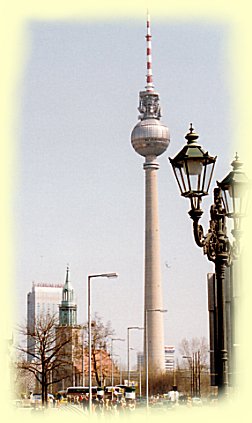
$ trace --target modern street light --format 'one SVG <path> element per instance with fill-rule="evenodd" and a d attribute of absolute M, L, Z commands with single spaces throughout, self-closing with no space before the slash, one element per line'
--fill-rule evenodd
<path fill-rule="evenodd" d="M 142 361 L 140 358 L 139 367 L 139 396 L 141 399 L 142 395 Z"/>
<path fill-rule="evenodd" d="M 165 309 L 146 309 L 145 312 L 145 354 L 145 358 L 146 376 L 146 404 L 147 410 L 149 407 L 149 386 L 148 382 L 149 377 L 148 366 L 148 341 L 149 343 L 148 336 L 148 313 L 151 312 L 159 312 L 163 313 L 168 311 Z"/>
<path fill-rule="evenodd" d="M 89 357 L 88 363 L 89 373 L 89 411 L 91 414 L 92 410 L 92 379 L 91 358 L 92 351 L 91 336 L 91 279 L 96 278 L 104 278 L 102 277 L 109 278 L 117 278 L 119 274 L 112 272 L 114 273 L 106 273 L 98 274 L 88 275 L 88 337 Z"/>
<path fill-rule="evenodd" d="M 127 371 L 127 375 L 128 381 L 127 386 L 130 386 L 129 381 L 130 383 L 131 373 L 131 372 L 130 369 L 128 373 Z M 131 352 L 129 351 L 133 351 L 136 349 L 132 347 L 130 347 L 127 353 L 127 355 Z"/>
<path fill-rule="evenodd" d="M 188 359 L 188 360 L 190 364 L 190 369 L 191 373 L 190 380 L 190 388 L 191 397 L 192 399 L 194 390 L 193 385 L 194 380 L 193 373 L 193 358 L 194 357 L 185 355 L 183 356 L 182 357 L 182 358 L 187 359 Z"/>
<path fill-rule="evenodd" d="M 198 350 L 197 352 L 193 352 L 191 356 L 183 356 L 181 357 L 186 359 L 190 362 L 191 374 L 191 397 L 196 396 L 201 397 L 200 386 L 201 370 L 200 365 L 201 367 L 200 360 L 200 351 Z"/>
<path fill-rule="evenodd" d="M 102 368 L 103 364 L 103 350 L 107 349 L 106 348 L 106 343 L 104 342 L 100 342 L 99 349 L 100 347 L 100 386 L 102 386 L 103 382 L 103 366 Z"/>
<path fill-rule="evenodd" d="M 227 332 L 225 301 L 225 272 L 226 266 L 230 265 L 233 260 L 238 258 L 240 251 L 241 219 L 245 216 L 246 212 L 245 207 L 250 185 L 249 181 L 244 172 L 241 170 L 242 164 L 238 159 L 237 155 L 232 163 L 233 169 L 228 176 L 224 178 L 222 182 L 217 182 L 218 187 L 214 189 L 214 204 L 212 204 L 210 211 L 210 226 L 205 236 L 202 226 L 198 223 L 203 213 L 201 206 L 202 198 L 208 194 L 216 158 L 210 155 L 202 149 L 198 142 L 199 135 L 195 133 L 191 123 L 189 133 L 185 136 L 187 143 L 177 155 L 173 159 L 169 158 L 182 196 L 190 199 L 191 207 L 189 214 L 193 221 L 193 231 L 196 244 L 203 249 L 209 260 L 215 263 L 216 289 L 216 317 L 217 327 L 215 352 L 217 372 L 217 383 L 219 395 L 227 393 L 228 381 Z M 234 238 L 232 246 L 227 235 L 226 221 L 226 217 L 233 219 L 234 227 L 231 232 Z M 229 193 L 231 201 L 230 203 L 227 193 Z"/>
<path fill-rule="evenodd" d="M 119 357 L 119 382 L 121 386 L 122 384 L 122 369 L 121 360 L 121 356 L 118 354 L 114 354 L 113 356 Z"/>
<path fill-rule="evenodd" d="M 127 328 L 127 360 L 128 379 L 128 385 L 129 387 L 130 377 L 130 349 L 129 336 L 130 330 L 141 330 L 145 329 L 143 327 L 135 326 L 131 326 Z"/>
<path fill-rule="evenodd" d="M 84 345 L 84 339 L 85 335 L 84 331 L 84 327 L 82 327 L 82 386 L 85 386 L 85 362 Z"/>
<path fill-rule="evenodd" d="M 112 393 L 112 401 L 113 399 L 113 394 L 114 378 L 114 374 L 113 357 L 113 342 L 116 341 L 125 341 L 125 339 L 119 338 L 112 338 L 111 341 L 111 377 Z"/>

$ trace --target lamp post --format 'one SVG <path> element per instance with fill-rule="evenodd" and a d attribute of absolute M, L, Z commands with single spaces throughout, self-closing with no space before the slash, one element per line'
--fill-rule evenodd
<path fill-rule="evenodd" d="M 119 382 L 121 386 L 122 384 L 122 373 L 121 360 L 121 356 L 118 354 L 114 354 L 113 356 L 119 357 Z"/>
<path fill-rule="evenodd" d="M 139 367 L 139 396 L 141 399 L 142 395 L 142 361 L 140 358 Z"/>
<path fill-rule="evenodd" d="M 113 394 L 114 378 L 114 374 L 113 357 L 113 342 L 116 341 L 125 341 L 125 339 L 119 338 L 112 338 L 111 341 L 111 377 L 112 393 L 112 401 L 113 399 Z"/>
<path fill-rule="evenodd" d="M 106 278 L 117 278 L 119 274 L 112 272 L 114 273 L 107 273 L 88 275 L 88 337 L 89 357 L 88 363 L 89 377 L 89 411 L 91 414 L 92 410 L 92 378 L 91 359 L 92 350 L 91 337 L 91 279 L 96 278 L 101 278 L 105 277 Z"/>
<path fill-rule="evenodd" d="M 130 385 L 131 371 L 129 371 L 131 370 L 127 371 L 127 375 L 128 381 L 127 386 L 131 386 Z M 129 352 L 135 350 L 133 347 L 130 347 L 127 353 L 127 354 L 131 353 Z"/>
<path fill-rule="evenodd" d="M 145 357 L 146 377 L 146 407 L 148 410 L 149 406 L 149 386 L 148 382 L 149 377 L 148 366 L 148 358 L 149 360 L 148 353 L 148 341 L 149 343 L 148 334 L 148 313 L 151 312 L 159 312 L 163 313 L 168 311 L 165 309 L 146 309 L 145 312 Z"/>
<path fill-rule="evenodd" d="M 85 386 L 85 362 L 84 345 L 84 329 L 82 326 L 82 386 Z"/>
<path fill-rule="evenodd" d="M 188 360 L 190 364 L 190 374 L 191 372 L 190 379 L 190 388 L 191 398 L 193 397 L 194 393 L 194 381 L 193 364 L 193 358 L 192 356 L 188 356 L 184 355 L 186 356 L 182 356 L 182 358 L 188 359 Z"/>
<path fill-rule="evenodd" d="M 228 385 L 227 331 L 225 301 L 225 269 L 234 259 L 238 258 L 239 254 L 241 227 L 241 220 L 245 214 L 245 210 L 241 210 L 247 203 L 246 198 L 248 197 L 249 185 L 248 179 L 241 169 L 242 165 L 237 156 L 232 163 L 233 169 L 225 179 L 221 182 L 217 182 L 217 186 L 214 190 L 214 202 L 211 207 L 210 212 L 210 226 L 205 236 L 202 226 L 198 223 L 203 213 L 201 206 L 202 198 L 208 194 L 209 189 L 213 173 L 216 157 L 210 156 L 207 151 L 206 153 L 198 142 L 199 135 L 195 133 L 191 123 L 189 133 L 185 136 L 187 143 L 177 155 L 173 159 L 169 158 L 182 196 L 190 200 L 191 208 L 189 214 L 193 221 L 193 231 L 196 244 L 203 249 L 209 260 L 215 263 L 216 289 L 216 302 L 217 344 L 215 347 L 215 358 L 217 374 L 217 383 L 219 395 L 227 394 Z M 226 217 L 232 217 L 234 224 L 234 228 L 231 232 L 234 238 L 232 246 L 227 235 L 226 221 Z M 228 204 L 228 197 L 227 193 L 229 191 L 232 202 Z"/>
<path fill-rule="evenodd" d="M 130 377 L 130 345 L 129 338 L 130 330 L 134 329 L 137 330 L 141 330 L 145 329 L 143 327 L 135 326 L 131 326 L 127 328 L 127 363 L 128 379 L 128 385 L 129 387 Z"/>
<path fill-rule="evenodd" d="M 196 354 L 197 360 L 197 366 L 198 372 L 197 376 L 198 386 L 198 396 L 201 397 L 201 365 L 200 350 L 198 350 Z"/>

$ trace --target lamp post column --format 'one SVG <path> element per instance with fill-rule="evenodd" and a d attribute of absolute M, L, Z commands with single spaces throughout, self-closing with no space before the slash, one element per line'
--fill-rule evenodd
<path fill-rule="evenodd" d="M 226 308 L 226 267 L 228 263 L 230 248 L 230 244 L 226 234 L 226 222 L 225 209 L 223 209 L 222 197 L 220 188 L 214 188 L 214 203 L 211 207 L 211 221 L 215 230 L 215 240 L 213 240 L 214 250 L 214 256 L 211 251 L 212 246 L 208 243 L 208 256 L 215 262 L 216 286 L 217 308 L 217 378 L 218 391 L 220 397 L 227 394 L 228 390 L 228 367 L 227 344 Z"/>
<path fill-rule="evenodd" d="M 129 334 L 131 329 L 142 330 L 145 328 L 137 326 L 132 326 L 127 328 L 127 364 L 128 380 L 128 385 L 129 387 L 130 377 L 130 341 L 129 343 L 130 339 Z"/>
<path fill-rule="evenodd" d="M 217 302 L 218 306 L 217 315 L 217 341 L 218 345 L 217 350 L 217 363 L 218 385 L 219 392 L 220 396 L 226 395 L 228 387 L 228 366 L 227 347 L 226 324 L 226 319 L 225 296 L 225 270 L 226 266 L 225 261 L 218 259 L 215 264 L 215 268 L 217 284 Z"/>
<path fill-rule="evenodd" d="M 90 284 L 91 276 L 88 276 L 88 338 L 89 358 L 88 366 L 89 384 L 89 410 L 91 413 L 92 407 L 92 383 L 91 364 L 91 353 L 92 349 L 91 342 L 91 301 Z"/>
<path fill-rule="evenodd" d="M 90 281 L 91 283 L 91 278 L 104 278 L 102 277 L 109 278 L 117 278 L 118 274 L 114 272 L 112 273 L 104 273 L 100 274 L 88 275 L 88 349 L 89 353 L 88 362 L 89 378 L 88 376 L 89 382 L 89 411 L 91 414 L 92 410 L 92 370 L 91 365 L 92 361 L 91 360 L 92 348 L 91 341 L 92 343 L 91 328 L 91 286 Z"/>
<path fill-rule="evenodd" d="M 112 401 L 113 399 L 113 395 L 114 379 L 114 373 L 113 356 L 113 341 L 125 341 L 125 339 L 119 338 L 112 338 L 111 341 L 111 376 L 112 392 Z"/>
<path fill-rule="evenodd" d="M 192 356 L 188 356 L 184 355 L 186 356 L 181 357 L 184 358 L 188 359 L 190 367 L 189 366 L 190 370 L 190 392 L 191 398 L 192 398 L 194 394 L 193 390 L 194 392 L 194 386 L 193 388 L 194 380 L 194 371 L 193 358 L 193 354 Z"/>
<path fill-rule="evenodd" d="M 85 386 L 85 359 L 84 342 L 84 330 L 82 327 L 82 386 Z"/>
<path fill-rule="evenodd" d="M 130 372 L 129 357 L 130 352 L 129 341 L 129 332 L 130 328 L 128 326 L 127 331 L 127 365 L 128 381 L 128 385 L 129 387 L 130 379 Z"/>

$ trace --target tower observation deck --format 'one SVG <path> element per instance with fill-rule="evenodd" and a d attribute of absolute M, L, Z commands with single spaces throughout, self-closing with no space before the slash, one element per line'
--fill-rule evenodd
<path fill-rule="evenodd" d="M 165 369 L 164 350 L 164 340 L 163 313 L 157 311 L 163 309 L 163 301 L 162 286 L 160 264 L 160 242 L 158 212 L 158 195 L 157 172 L 159 165 L 157 162 L 157 157 L 166 151 L 170 141 L 169 129 L 160 121 L 161 113 L 159 102 L 159 95 L 154 89 L 152 74 L 152 58 L 151 41 L 150 20 L 148 15 L 147 20 L 147 70 L 145 91 L 139 92 L 139 121 L 134 128 L 131 134 L 131 142 L 134 150 L 140 155 L 146 158 L 143 166 L 145 173 L 145 273 L 144 278 L 145 282 L 144 305 L 145 326 L 144 347 L 146 344 L 146 335 L 148 340 L 148 364 L 149 372 L 156 373 Z M 146 319 L 148 319 L 148 323 L 146 326 Z"/>

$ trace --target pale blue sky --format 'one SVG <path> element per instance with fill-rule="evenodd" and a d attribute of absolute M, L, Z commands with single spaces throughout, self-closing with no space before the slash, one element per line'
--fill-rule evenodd
<path fill-rule="evenodd" d="M 78 305 L 78 322 L 82 323 L 87 320 L 86 298 L 87 274 L 116 271 L 120 274 L 118 280 L 94 279 L 92 286 L 92 309 L 106 321 L 110 319 L 117 336 L 126 339 L 127 326 L 143 325 L 144 199 L 144 181 L 143 160 L 131 147 L 130 134 L 138 119 L 138 93 L 145 88 L 145 42 L 146 24 L 144 15 L 142 20 L 124 20 L 100 22 L 70 21 L 29 21 L 26 27 L 29 49 L 17 93 L 19 97 L 18 182 L 15 195 L 15 217 L 17 228 L 16 274 L 17 294 L 17 307 L 22 320 L 26 318 L 26 296 L 33 282 L 64 282 L 67 263 L 70 264 L 71 280 L 76 293 Z M 163 282 L 164 306 L 169 311 L 164 315 L 165 327 L 165 343 L 177 347 L 182 338 L 208 336 L 207 289 L 206 273 L 214 269 L 194 242 L 192 232 L 192 222 L 188 215 L 189 202 L 180 197 L 168 158 L 173 157 L 184 144 L 184 136 L 192 121 L 204 149 L 218 156 L 214 178 L 220 180 L 230 171 L 230 163 L 239 147 L 232 144 L 233 118 L 235 111 L 235 104 L 232 92 L 232 62 L 229 57 L 231 28 L 219 22 L 159 20 L 155 18 L 151 22 L 152 31 L 153 69 L 155 89 L 160 93 L 162 120 L 171 130 L 170 148 L 159 158 L 159 209 L 161 240 L 161 266 Z M 132 347 L 142 350 L 142 332 L 131 331 Z M 114 344 L 115 353 L 122 353 L 122 361 L 126 362 L 126 343 Z M 211 201 L 211 196 L 203 202 L 203 208 L 208 207 Z M 207 225 L 210 216 L 205 212 L 203 222 Z"/>

